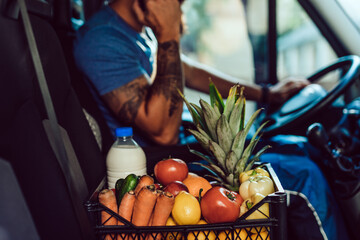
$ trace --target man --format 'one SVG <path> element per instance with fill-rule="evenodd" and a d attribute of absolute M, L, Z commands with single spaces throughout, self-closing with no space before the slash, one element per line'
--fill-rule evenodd
<path fill-rule="evenodd" d="M 157 145 L 173 145 L 178 143 L 183 103 L 176 89 L 183 90 L 184 85 L 204 92 L 208 91 L 209 77 L 214 82 L 223 96 L 227 96 L 229 88 L 234 85 L 233 81 L 229 81 L 231 77 L 217 73 L 185 57 L 181 57 L 179 43 L 181 35 L 181 19 L 182 15 L 179 0 L 144 0 L 142 8 L 137 0 L 115 0 L 90 19 L 79 32 L 74 52 L 75 58 L 80 69 L 86 77 L 112 131 L 119 126 L 130 125 L 134 127 L 135 138 L 142 146 Z M 245 94 L 248 100 L 253 100 L 258 102 L 266 100 L 269 104 L 283 101 L 309 83 L 305 80 L 282 82 L 270 88 L 265 100 L 264 92 L 260 86 L 243 83 L 238 80 L 245 88 Z"/>

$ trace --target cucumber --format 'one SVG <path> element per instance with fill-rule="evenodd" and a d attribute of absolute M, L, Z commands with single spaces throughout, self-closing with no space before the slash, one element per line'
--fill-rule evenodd
<path fill-rule="evenodd" d="M 130 174 L 124 179 L 120 179 L 116 182 L 115 186 L 117 203 L 119 205 L 124 195 L 131 190 L 134 190 L 136 187 L 138 183 L 139 179 L 135 174 Z"/>

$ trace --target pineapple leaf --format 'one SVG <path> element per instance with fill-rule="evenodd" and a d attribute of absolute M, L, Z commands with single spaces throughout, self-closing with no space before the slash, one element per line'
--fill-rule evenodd
<path fill-rule="evenodd" d="M 209 84 L 209 93 L 211 104 L 212 107 L 217 106 L 221 114 L 224 110 L 224 104 L 223 99 L 221 95 L 218 90 L 214 84 L 211 79 L 209 79 L 210 83 Z"/>
<path fill-rule="evenodd" d="M 234 85 L 234 86 L 230 88 L 228 96 L 226 101 L 225 104 L 224 110 L 223 114 L 227 117 L 227 121 L 228 119 L 229 121 L 230 115 L 234 107 L 235 103 L 236 96 L 238 85 Z"/>
<path fill-rule="evenodd" d="M 243 106 L 241 115 L 240 126 L 239 130 L 243 130 L 244 129 L 245 121 L 245 112 L 246 104 L 246 100 L 247 99 L 243 98 Z"/>
<path fill-rule="evenodd" d="M 245 114 L 243 112 L 244 105 L 245 107 L 243 100 L 242 102 L 242 98 L 239 98 L 236 102 L 229 118 L 229 123 L 233 137 L 235 137 L 239 130 L 241 125 L 241 121 L 242 117 L 241 114 Z"/>
<path fill-rule="evenodd" d="M 248 146 L 245 149 L 240 160 L 237 162 L 235 172 L 236 172 L 240 173 L 244 171 L 246 164 L 248 161 L 251 155 L 252 151 L 258 142 L 260 140 L 258 139 L 255 140 L 250 142 Z"/>
<path fill-rule="evenodd" d="M 217 116 L 218 115 L 220 117 L 222 113 L 220 111 L 217 105 L 216 104 L 213 108 Z"/>
<path fill-rule="evenodd" d="M 204 114 L 201 108 L 202 107 L 200 107 L 194 103 L 190 103 L 191 107 L 193 107 L 199 116 L 200 117 L 199 119 L 199 123 L 204 131 L 206 131 L 209 135 L 209 130 L 204 119 Z M 195 121 L 194 124 L 196 124 Z"/>
<path fill-rule="evenodd" d="M 244 129 L 239 132 L 236 136 L 233 142 L 231 149 L 232 150 L 235 152 L 238 159 L 242 158 L 242 154 L 244 147 L 246 139 L 246 137 L 252 125 L 259 113 L 260 113 L 261 109 L 258 109 L 250 118 Z"/>
<path fill-rule="evenodd" d="M 200 144 L 205 150 L 209 151 L 210 147 L 209 149 L 209 143 L 210 139 L 206 136 L 205 136 L 198 131 L 192 129 L 188 129 L 189 132 L 194 135 L 194 136 L 198 141 Z"/>
<path fill-rule="evenodd" d="M 253 136 L 251 140 L 251 141 L 254 140 L 261 131 L 263 128 L 269 121 L 267 121 L 261 125 L 257 130 Z"/>
<path fill-rule="evenodd" d="M 268 149 L 272 147 L 269 145 L 267 145 L 264 147 L 255 154 L 251 159 L 251 160 L 247 165 L 244 170 L 245 172 L 251 169 L 253 165 L 255 162 L 260 160 L 260 156 Z"/>
<path fill-rule="evenodd" d="M 186 105 L 192 117 L 193 121 L 194 124 L 196 125 L 201 122 L 202 122 L 202 121 L 201 117 L 198 113 L 191 105 L 186 99 L 182 92 L 180 92 L 182 91 L 178 89 L 177 88 L 178 92 L 182 98 Z M 200 123 L 202 124 L 204 123 Z"/>
<path fill-rule="evenodd" d="M 227 175 L 226 178 L 227 184 L 228 182 L 231 186 L 235 186 L 233 185 L 234 181 L 234 175 L 231 173 Z"/>
<path fill-rule="evenodd" d="M 216 176 L 212 175 L 206 175 L 205 173 L 204 177 L 207 177 L 212 179 L 220 183 L 222 183 L 224 180 Z"/>
<path fill-rule="evenodd" d="M 209 130 L 209 132 L 213 141 L 217 141 L 216 129 L 216 125 L 218 120 L 220 117 L 220 113 L 213 108 L 205 101 L 204 100 L 200 99 L 200 104 L 202 108 L 204 114 L 204 118 L 206 123 L 206 125 Z"/>
<path fill-rule="evenodd" d="M 196 155 L 202 159 L 203 159 L 210 164 L 215 164 L 213 160 L 211 159 L 212 158 L 198 151 L 191 149 L 189 149 L 190 152 Z"/>
<path fill-rule="evenodd" d="M 200 117 L 203 117 L 203 113 L 201 107 L 200 107 L 194 103 L 190 103 L 191 106 L 196 110 Z"/>
<path fill-rule="evenodd" d="M 217 135 L 218 139 L 218 142 L 220 146 L 224 151 L 226 153 L 228 153 L 230 151 L 232 143 L 233 138 L 232 137 L 232 133 L 228 122 L 225 115 L 223 113 L 217 123 L 216 130 Z"/>
<path fill-rule="evenodd" d="M 222 171 L 223 170 L 216 165 L 212 164 L 209 165 L 203 164 L 199 162 L 193 162 L 190 164 L 198 165 L 204 168 L 213 174 L 221 178 L 225 178 L 226 174 Z"/>
<path fill-rule="evenodd" d="M 237 160 L 236 154 L 232 151 L 230 151 L 227 155 L 225 161 L 226 167 L 228 172 L 233 173 L 238 159 Z"/>
<path fill-rule="evenodd" d="M 215 142 L 213 141 L 209 141 L 209 148 L 212 153 L 215 157 L 218 163 L 219 167 L 225 170 L 226 170 L 225 165 L 225 160 L 226 154 L 222 148 Z"/>
<path fill-rule="evenodd" d="M 210 140 L 211 140 L 211 136 L 210 138 L 208 131 L 207 133 L 203 128 L 202 130 L 202 126 L 199 124 L 196 126 L 198 131 L 203 135 Z"/>

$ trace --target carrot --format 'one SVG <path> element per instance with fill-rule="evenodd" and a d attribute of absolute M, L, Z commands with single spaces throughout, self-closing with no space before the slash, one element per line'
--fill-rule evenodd
<path fill-rule="evenodd" d="M 125 193 L 124 197 L 123 197 L 119 206 L 118 212 L 120 216 L 124 218 L 128 221 L 131 222 L 131 219 L 133 211 L 135 200 L 136 200 L 135 193 L 133 190 L 128 191 L 130 192 Z M 118 222 L 118 225 L 125 225 L 121 222 Z"/>
<path fill-rule="evenodd" d="M 148 226 L 149 221 L 156 202 L 157 196 L 157 192 L 154 184 L 143 187 L 142 189 L 141 189 L 136 197 L 135 204 L 134 202 L 134 207 L 132 219 L 132 223 L 137 226 Z"/>
<path fill-rule="evenodd" d="M 99 193 L 98 197 L 99 203 L 100 203 L 111 210 L 117 214 L 118 210 L 116 199 L 114 192 L 110 189 L 104 189 Z M 104 225 L 117 225 L 117 219 L 110 214 L 105 211 L 101 211 L 101 223 Z M 105 240 L 113 239 L 114 236 L 106 235 Z"/>
<path fill-rule="evenodd" d="M 131 222 L 131 219 L 133 211 L 135 200 L 136 200 L 135 193 L 133 190 L 128 191 L 130 192 L 125 193 L 120 203 L 118 211 L 119 215 L 128 221 Z M 116 238 L 119 240 L 128 240 L 129 236 L 126 234 L 121 234 Z M 124 225 L 124 223 L 120 221 L 118 221 L 118 225 Z"/>
<path fill-rule="evenodd" d="M 158 191 L 158 195 L 153 212 L 151 216 L 151 220 L 150 221 L 149 226 L 165 226 L 167 220 L 171 213 L 171 211 L 173 207 L 175 199 L 172 193 L 160 191 L 159 189 Z M 150 234 L 147 235 L 145 240 L 161 240 L 162 238 L 161 233 L 159 233 L 154 235 Z"/>
<path fill-rule="evenodd" d="M 163 226 L 165 225 L 167 220 L 171 213 L 174 203 L 175 200 L 174 195 L 168 192 L 162 192 L 162 193 L 157 199 L 156 204 L 154 210 L 153 217 L 152 226 Z"/>
<path fill-rule="evenodd" d="M 145 186 L 151 185 L 154 184 L 154 180 L 151 176 L 147 175 L 142 175 L 144 176 L 141 176 L 137 185 L 135 189 L 135 195 L 137 196 L 141 189 Z"/>
<path fill-rule="evenodd" d="M 154 208 L 149 221 L 148 226 L 152 226 L 153 216 L 154 216 L 154 212 L 155 206 Z M 158 189 L 156 189 L 156 194 L 158 199 L 159 197 L 163 192 L 162 190 Z M 156 207 L 156 202 L 155 205 Z"/>

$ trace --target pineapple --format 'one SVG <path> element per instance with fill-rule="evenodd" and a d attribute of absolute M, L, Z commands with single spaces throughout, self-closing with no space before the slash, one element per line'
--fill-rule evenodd
<path fill-rule="evenodd" d="M 251 169 L 255 161 L 259 160 L 260 155 L 271 146 L 266 146 L 256 153 L 252 153 L 256 145 L 261 137 L 257 137 L 266 123 L 262 124 L 258 129 L 246 147 L 245 141 L 251 126 L 261 110 L 260 108 L 254 113 L 245 126 L 245 98 L 243 95 L 243 88 L 236 84 L 230 89 L 229 94 L 225 102 L 212 81 L 210 80 L 209 88 L 210 92 L 210 104 L 200 98 L 200 106 L 193 103 L 189 103 L 181 92 L 179 91 L 192 116 L 193 122 L 197 130 L 187 129 L 194 136 L 209 155 L 206 155 L 197 151 L 190 149 L 191 152 L 199 156 L 208 162 L 208 164 L 197 163 L 213 173 L 210 177 L 218 181 L 231 190 L 238 190 L 240 185 L 239 180 L 240 173 Z"/>

